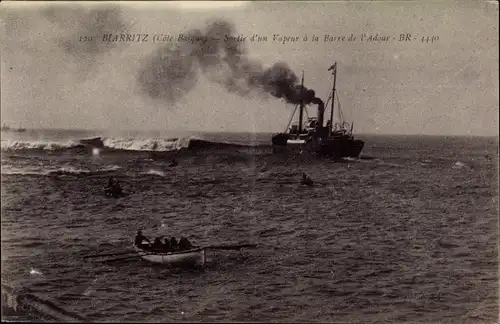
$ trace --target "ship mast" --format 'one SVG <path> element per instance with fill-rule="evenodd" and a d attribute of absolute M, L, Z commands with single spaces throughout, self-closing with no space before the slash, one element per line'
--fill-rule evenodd
<path fill-rule="evenodd" d="M 331 106 L 330 123 L 330 127 L 329 131 L 331 135 L 332 130 L 333 132 L 334 123 L 333 119 L 334 111 L 335 93 L 336 89 L 336 78 L 337 66 L 337 62 L 335 62 L 333 66 L 330 68 L 333 70 L 332 72 L 334 76 L 333 84 L 332 89 L 332 97 Z"/>
<path fill-rule="evenodd" d="M 300 93 L 300 105 L 299 118 L 298 133 L 301 134 L 302 132 L 303 113 L 304 108 L 303 99 L 304 80 L 304 71 L 302 71 L 302 77 Z"/>

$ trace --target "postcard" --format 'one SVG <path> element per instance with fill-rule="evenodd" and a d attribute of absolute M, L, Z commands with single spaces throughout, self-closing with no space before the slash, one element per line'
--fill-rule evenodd
<path fill-rule="evenodd" d="M 383 322 L 495 322 L 498 318 L 498 148 L 499 116 L 498 1 L 399 1 L 263 2 L 246 1 L 84 2 L 7 1 L 1 3 L 1 175 L 2 319 L 66 322 L 297 322 L 360 323 Z"/>

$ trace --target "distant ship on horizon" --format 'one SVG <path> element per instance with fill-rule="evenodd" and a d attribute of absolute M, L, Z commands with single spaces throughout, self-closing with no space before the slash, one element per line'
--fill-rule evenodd
<path fill-rule="evenodd" d="M 1 131 L 10 132 L 25 132 L 28 130 L 25 128 L 12 128 L 8 126 L 4 123 L 1 128 Z"/>

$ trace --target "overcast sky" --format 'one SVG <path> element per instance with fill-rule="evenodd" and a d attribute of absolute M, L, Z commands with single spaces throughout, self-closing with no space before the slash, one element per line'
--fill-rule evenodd
<path fill-rule="evenodd" d="M 290 2 L 277 3 L 235 2 L 216 7 L 179 3 L 144 3 L 123 2 L 111 7 L 94 2 L 66 4 L 62 3 L 41 4 L 1 3 L 1 117 L 3 123 L 31 128 L 75 128 L 79 129 L 233 131 L 277 132 L 284 130 L 294 106 L 264 93 L 241 94 L 229 91 L 213 75 L 207 76 L 194 64 L 188 78 L 181 79 L 185 92 L 175 92 L 175 101 L 166 90 L 146 91 L 140 80 L 145 70 L 153 68 L 162 49 L 176 44 L 155 44 L 151 40 L 155 34 L 168 34 L 177 39 L 178 34 L 197 28 L 203 32 L 212 21 L 224 21 L 234 25 L 236 35 L 264 35 L 271 39 L 274 34 L 303 37 L 307 35 L 309 40 L 283 44 L 271 41 L 246 44 L 248 60 L 260 61 L 265 67 L 284 61 L 299 77 L 304 70 L 306 87 L 314 89 L 317 96 L 326 101 L 333 79 L 328 69 L 334 61 L 338 62 L 337 90 L 345 118 L 354 122 L 356 133 L 416 134 L 498 135 L 499 70 L 498 61 L 498 4 L 492 1 L 432 2 L 351 2 L 310 3 Z M 147 42 L 107 43 L 102 41 L 105 33 L 149 34 Z M 334 36 L 357 36 L 354 42 L 324 42 L 325 33 Z M 361 34 L 391 37 L 390 41 L 369 43 L 359 41 Z M 401 33 L 411 33 L 412 42 L 398 42 Z M 426 36 L 440 38 L 432 43 L 419 41 Z M 92 42 L 79 42 L 80 36 L 93 36 Z M 156 80 L 156 85 L 172 86 L 173 82 Z M 316 106 L 312 105 L 307 109 L 311 115 L 316 115 Z M 310 40 L 313 34 L 320 38 L 316 44 Z"/>

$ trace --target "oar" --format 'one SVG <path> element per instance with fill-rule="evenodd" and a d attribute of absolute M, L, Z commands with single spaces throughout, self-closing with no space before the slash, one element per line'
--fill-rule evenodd
<path fill-rule="evenodd" d="M 126 252 L 122 252 L 108 253 L 102 254 L 88 255 L 82 257 L 84 258 L 94 258 L 110 256 L 117 256 L 129 254 L 133 253 L 137 253 L 134 251 L 124 251 Z"/>
<path fill-rule="evenodd" d="M 107 262 L 124 261 L 133 260 L 138 258 L 140 256 L 138 255 L 134 256 L 130 256 L 118 258 L 112 259 L 108 259 L 102 260 L 99 262 Z"/>
<path fill-rule="evenodd" d="M 214 245 L 205 247 L 205 249 L 222 250 L 238 250 L 242 248 L 256 248 L 257 246 L 257 244 L 238 244 L 234 245 Z"/>

